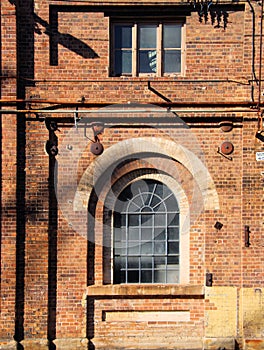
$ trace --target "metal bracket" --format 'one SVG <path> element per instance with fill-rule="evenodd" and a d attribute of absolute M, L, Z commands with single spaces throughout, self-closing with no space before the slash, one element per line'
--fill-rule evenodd
<path fill-rule="evenodd" d="M 74 123 L 76 130 L 78 128 L 77 124 L 77 120 L 79 120 L 78 113 L 78 107 L 76 107 L 76 112 L 74 114 Z"/>
<path fill-rule="evenodd" d="M 251 230 L 250 232 L 249 227 L 248 225 L 245 225 L 244 229 L 245 235 L 245 247 L 249 247 L 251 245 L 250 240 L 250 234 Z"/>
<path fill-rule="evenodd" d="M 217 153 L 218 153 L 227 159 L 231 161 L 234 159 L 230 156 L 226 155 L 221 152 L 220 147 L 218 147 L 218 149 Z"/>

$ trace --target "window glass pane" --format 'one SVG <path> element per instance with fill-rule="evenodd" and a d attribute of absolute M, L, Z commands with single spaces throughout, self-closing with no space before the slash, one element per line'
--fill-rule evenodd
<path fill-rule="evenodd" d="M 139 27 L 139 48 L 156 48 L 156 38 L 157 26 L 155 25 L 142 25 L 140 26 Z"/>
<path fill-rule="evenodd" d="M 132 51 L 130 50 L 126 50 L 120 51 L 122 50 L 116 50 L 115 53 L 115 75 L 128 74 L 130 74 L 132 71 Z"/>
<path fill-rule="evenodd" d="M 135 283 L 139 282 L 139 271 L 135 270 L 131 270 L 133 271 L 128 271 L 127 274 L 127 279 L 128 277 L 127 282 L 130 283 Z"/>
<path fill-rule="evenodd" d="M 125 258 L 115 258 L 114 265 L 115 265 L 114 276 L 114 282 L 117 283 L 124 283 L 125 281 L 125 270 L 126 266 L 125 262 Z"/>
<path fill-rule="evenodd" d="M 121 227 L 125 227 L 126 225 L 126 215 L 122 214 L 124 215 L 120 215 L 120 219 Z"/>
<path fill-rule="evenodd" d="M 153 214 L 142 214 L 141 217 L 141 225 L 144 226 L 152 227 L 153 225 Z"/>
<path fill-rule="evenodd" d="M 149 194 L 147 193 L 141 193 L 141 197 L 144 204 L 147 206 L 149 201 Z M 148 212 L 149 212 L 149 208 L 147 207 L 146 207 L 141 211 Z"/>
<path fill-rule="evenodd" d="M 161 203 L 161 201 L 160 197 L 159 197 L 155 195 L 154 195 L 151 200 L 150 206 L 151 205 L 155 211 L 157 210 L 153 207 L 157 206 L 158 208 L 160 201 Z"/>
<path fill-rule="evenodd" d="M 167 283 L 179 283 L 179 271 L 177 270 L 167 270 L 166 275 L 167 273 L 167 279 L 166 277 Z"/>
<path fill-rule="evenodd" d="M 177 255 L 175 256 L 169 256 L 167 259 L 168 267 L 170 267 L 168 266 L 172 264 L 174 265 L 178 265 L 179 263 L 179 256 Z"/>
<path fill-rule="evenodd" d="M 164 72 L 166 73 L 181 72 L 181 52 L 178 50 L 166 50 L 164 53 Z"/>
<path fill-rule="evenodd" d="M 166 197 L 166 193 L 168 194 L 165 189 L 163 185 L 162 184 L 158 184 L 156 187 L 155 194 L 161 198 L 165 198 Z"/>
<path fill-rule="evenodd" d="M 147 241 L 152 240 L 152 228 L 147 228 L 143 227 L 141 230 L 141 240 Z"/>
<path fill-rule="evenodd" d="M 152 50 L 145 50 L 139 52 L 139 73 L 151 73 L 156 72 L 157 66 L 157 62 L 156 51 Z"/>
<path fill-rule="evenodd" d="M 151 283 L 152 281 L 152 271 L 150 270 L 142 270 L 141 273 L 141 282 L 144 283 Z"/>
<path fill-rule="evenodd" d="M 165 202 L 162 200 L 161 199 L 156 207 L 155 205 L 154 211 L 157 213 L 164 213 L 168 210 L 166 210 Z"/>
<path fill-rule="evenodd" d="M 164 24 L 163 29 L 163 47 L 166 48 L 180 48 L 181 46 L 181 25 L 179 24 Z"/>
<path fill-rule="evenodd" d="M 134 226 L 139 226 L 139 215 L 135 214 L 132 214 L 128 215 L 128 225 L 129 227 Z"/>
<path fill-rule="evenodd" d="M 168 225 L 171 226 L 178 226 L 179 224 L 179 213 L 175 212 L 177 213 L 168 213 Z"/>
<path fill-rule="evenodd" d="M 140 202 L 139 205 L 136 203 L 131 202 L 129 205 L 127 210 L 130 212 L 139 212 L 140 208 Z"/>
<path fill-rule="evenodd" d="M 166 207 L 169 208 L 170 208 L 171 211 L 173 209 L 176 213 L 178 210 L 178 204 L 176 199 L 172 194 L 171 196 L 167 196 L 165 202 Z"/>
<path fill-rule="evenodd" d="M 159 269 L 160 268 L 164 268 L 164 267 L 166 263 L 166 258 L 164 257 L 155 257 L 154 260 L 154 264 L 155 268 Z"/>
<path fill-rule="evenodd" d="M 132 25 L 115 25 L 115 48 L 132 48 Z"/>
<path fill-rule="evenodd" d="M 168 230 L 168 240 L 179 240 L 179 228 L 177 227 L 169 227 Z"/>
<path fill-rule="evenodd" d="M 126 267 L 131 268 L 138 269 L 139 267 L 139 258 L 137 257 L 128 257 L 128 266 Z"/>
<path fill-rule="evenodd" d="M 154 253 L 157 254 L 164 255 L 166 252 L 165 246 L 165 242 L 161 242 L 157 241 L 159 242 L 155 242 L 154 249 Z"/>
<path fill-rule="evenodd" d="M 125 257 L 116 257 L 115 260 L 115 265 L 118 269 L 122 269 L 126 268 L 126 261 Z"/>
<path fill-rule="evenodd" d="M 154 283 L 165 283 L 166 275 L 166 270 L 162 269 L 164 270 L 154 270 Z"/>
<path fill-rule="evenodd" d="M 169 242 L 168 245 L 168 254 L 178 254 L 179 252 L 179 242 Z"/>
<path fill-rule="evenodd" d="M 140 246 L 135 244 L 131 242 L 128 247 L 128 255 L 138 255 L 139 253 L 139 248 Z"/>
<path fill-rule="evenodd" d="M 166 236 L 166 231 L 162 228 L 155 228 L 154 235 L 154 239 L 157 240 L 165 240 Z"/>
<path fill-rule="evenodd" d="M 117 265 L 119 264 L 115 265 L 114 278 L 114 283 L 124 283 L 126 282 L 125 277 L 125 270 L 121 270 L 119 267 L 118 269 L 119 265 Z"/>
<path fill-rule="evenodd" d="M 122 215 L 114 215 L 115 226 L 116 228 L 120 228 L 122 224 Z"/>
<path fill-rule="evenodd" d="M 148 257 L 141 257 L 141 268 L 152 268 L 152 257 L 146 256 Z"/>
<path fill-rule="evenodd" d="M 164 227 L 166 226 L 166 214 L 155 214 L 155 226 L 159 226 Z"/>
<path fill-rule="evenodd" d="M 130 205 L 129 205 L 128 209 L 130 212 L 132 211 L 139 211 L 137 210 L 141 209 L 143 202 L 142 204 L 142 200 L 141 195 L 138 195 L 134 194 L 136 195 L 132 198 L 131 199 Z M 133 193 L 133 192 L 137 189 L 133 188 L 132 195 Z M 138 209 L 136 210 L 134 209 L 135 206 Z M 133 204 L 133 208 L 132 206 Z"/>
<path fill-rule="evenodd" d="M 152 242 L 145 242 L 147 243 L 143 243 L 141 247 L 141 253 L 144 254 L 152 254 Z"/>
<path fill-rule="evenodd" d="M 128 239 L 129 241 L 133 240 L 137 240 L 138 242 L 139 238 L 139 228 L 137 228 L 129 227 L 128 230 Z"/>

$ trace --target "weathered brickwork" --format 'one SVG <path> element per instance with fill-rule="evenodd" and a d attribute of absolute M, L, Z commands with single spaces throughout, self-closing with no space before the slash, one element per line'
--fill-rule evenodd
<path fill-rule="evenodd" d="M 264 143 L 262 113 L 264 107 L 261 60 L 262 3 L 251 1 L 196 3 L 175 0 L 134 2 L 115 0 L 107 1 L 1 0 L 0 43 L 0 63 L 1 155 L 0 349 L 55 349 L 59 350 L 100 349 L 196 349 L 233 349 L 258 350 L 264 347 L 263 286 L 264 273 L 263 194 L 264 172 L 263 161 Z M 171 190 L 177 199 L 180 213 L 180 283 L 114 284 L 114 217 L 119 196 L 130 185 L 136 184 L 136 180 L 161 182 Z M 125 18 L 134 21 L 159 19 L 184 20 L 183 74 L 171 73 L 160 77 L 149 74 L 113 76 L 111 58 L 112 24 Z M 98 139 L 105 150 L 100 154 L 95 154 Z"/>

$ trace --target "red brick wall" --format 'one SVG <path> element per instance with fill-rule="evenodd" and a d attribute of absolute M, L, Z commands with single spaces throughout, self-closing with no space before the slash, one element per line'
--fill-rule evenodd
<path fill-rule="evenodd" d="M 122 141 L 147 137 L 169 139 L 188 148 L 201 158 L 213 180 L 219 199 L 219 208 L 202 210 L 202 194 L 198 195 L 195 203 L 193 195 L 201 180 L 194 177 L 186 167 L 175 159 L 162 158 L 156 167 L 174 177 L 181 185 L 193 209 L 190 231 L 190 267 L 189 280 L 191 285 L 204 285 L 206 272 L 213 273 L 213 286 L 261 287 L 264 274 L 263 263 L 263 162 L 256 162 L 255 153 L 264 150 L 263 142 L 255 138 L 257 127 L 257 110 L 237 106 L 225 107 L 225 103 L 258 101 L 258 85 L 250 82 L 254 67 L 257 78 L 259 73 L 259 7 L 255 3 L 256 37 L 252 48 L 252 15 L 249 4 L 244 4 L 246 10 L 230 8 L 227 28 L 208 22 L 199 23 L 198 13 L 193 11 L 186 16 L 186 68 L 184 77 L 109 77 L 109 17 L 99 5 L 85 6 L 74 2 L 70 8 L 54 1 L 16 2 L 2 0 L 1 5 L 1 100 L 33 98 L 34 104 L 23 103 L 2 108 L 53 108 L 49 101 L 57 101 L 59 110 L 64 107 L 63 103 L 72 102 L 71 111 L 66 114 L 51 113 L 2 114 L 2 144 L 1 285 L 0 345 L 14 336 L 16 340 L 31 339 L 96 338 L 99 344 L 106 337 L 111 345 L 118 336 L 129 343 L 135 335 L 144 333 L 146 338 L 156 336 L 161 327 L 167 339 L 173 333 L 176 340 L 186 336 L 204 338 L 205 308 L 204 297 L 168 296 L 153 298 L 96 297 L 86 305 L 87 286 L 111 282 L 110 252 L 102 248 L 103 240 L 111 230 L 103 228 L 105 198 L 111 186 L 102 186 L 103 191 L 86 199 L 84 210 L 71 216 L 72 205 L 78 184 L 90 167 L 100 158 L 91 154 L 89 138 L 93 137 L 90 126 L 81 123 L 74 129 L 74 103 L 84 95 L 86 103 L 120 104 L 129 102 L 142 103 L 164 102 L 160 94 L 173 102 L 185 103 L 184 111 L 177 111 L 189 127 L 188 131 L 158 123 L 151 129 L 148 124 L 148 115 L 137 114 L 138 121 L 131 124 L 131 114 L 104 114 L 103 118 L 109 118 L 104 131 L 100 138 L 106 151 Z M 186 323 L 152 324 L 130 322 L 127 329 L 120 323 L 105 322 L 102 317 L 104 311 L 189 310 L 191 319 Z M 109 175 L 110 184 L 136 170 L 154 169 L 155 163 L 149 154 L 144 160 L 128 159 L 124 164 L 121 156 L 117 157 L 118 162 Z M 49 156 L 45 150 L 47 140 L 58 142 L 59 154 L 55 157 Z M 219 149 L 224 141 L 232 142 L 235 151 L 229 156 L 220 155 Z M 233 120 L 234 128 L 225 134 L 219 126 L 219 121 Z M 244 247 L 244 225 L 249 225 L 251 247 Z M 56 117 L 59 130 L 48 130 L 46 121 Z M 88 117 L 88 123 L 99 120 L 103 115 L 96 113 L 78 115 Z M 95 224 L 87 219 L 87 207 L 95 216 Z M 218 220 L 224 226 L 219 230 L 213 227 Z M 87 242 L 87 235 L 94 235 L 95 242 Z M 38 98 L 47 100 L 46 104 L 36 103 Z M 207 103 L 209 108 L 199 107 L 198 103 Z M 255 48 L 255 62 L 251 57 Z M 90 107 L 78 105 L 80 109 Z M 54 178 L 59 180 L 58 188 Z"/>
<path fill-rule="evenodd" d="M 16 278 L 16 181 L 16 115 L 1 115 L 1 136 L 2 140 L 1 147 L 1 168 L 2 172 L 1 183 L 1 202 L 2 206 L 1 217 L 1 303 L 1 317 L 0 338 L 10 338 L 14 335 L 15 329 L 14 319 L 15 315 L 14 311 Z M 16 31 L 15 8 L 8 2 L 1 3 L 1 56 L 1 90 L 0 94 L 1 98 L 16 98 L 16 81 L 14 78 L 16 75 Z"/>

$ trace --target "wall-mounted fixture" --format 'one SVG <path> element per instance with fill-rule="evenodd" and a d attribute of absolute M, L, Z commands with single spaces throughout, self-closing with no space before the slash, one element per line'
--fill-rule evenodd
<path fill-rule="evenodd" d="M 255 136 L 256 136 L 256 138 L 263 142 L 264 142 L 264 139 L 263 130 L 259 131 L 258 131 Z"/>
<path fill-rule="evenodd" d="M 51 131 L 56 131 L 58 130 L 58 126 L 56 121 L 51 120 L 47 125 L 47 128 Z"/>
<path fill-rule="evenodd" d="M 230 142 L 229 141 L 225 141 L 225 143 L 224 141 L 220 147 L 219 147 L 217 152 L 226 158 L 230 160 L 232 160 L 232 157 L 230 156 L 229 155 L 233 153 L 234 149 L 234 145 Z"/>
<path fill-rule="evenodd" d="M 58 153 L 58 149 L 57 145 L 53 142 L 54 141 L 48 140 L 45 145 L 45 149 L 48 154 L 49 155 L 55 157 Z"/>
<path fill-rule="evenodd" d="M 245 225 L 244 229 L 245 239 L 245 247 L 249 247 L 251 245 L 250 240 L 250 232 L 251 232 L 248 225 Z"/>
<path fill-rule="evenodd" d="M 93 141 L 90 146 L 90 150 L 94 155 L 98 155 L 102 154 L 104 150 L 103 145 L 98 141 L 93 142 L 95 141 Z"/>
<path fill-rule="evenodd" d="M 223 121 L 219 123 L 219 126 L 223 132 L 230 132 L 233 128 L 233 122 L 231 121 Z"/>
<path fill-rule="evenodd" d="M 85 96 L 81 96 L 78 100 L 77 98 L 77 102 L 82 103 L 84 103 L 86 99 Z"/>
<path fill-rule="evenodd" d="M 211 273 L 206 273 L 206 286 L 208 287 L 212 287 L 213 281 L 213 274 Z"/>
<path fill-rule="evenodd" d="M 95 123 L 91 123 L 91 125 L 93 132 L 94 136 L 94 140 L 89 139 L 85 134 L 85 136 L 91 141 L 90 150 L 93 154 L 98 156 L 99 155 L 103 153 L 104 149 L 103 145 L 102 145 L 98 136 L 99 135 L 103 133 L 104 129 L 104 124 L 100 122 L 93 122 Z"/>
<path fill-rule="evenodd" d="M 214 228 L 218 229 L 216 230 L 222 230 L 220 229 L 224 226 L 223 225 L 221 222 L 217 221 L 216 222 L 214 226 Z"/>
<path fill-rule="evenodd" d="M 229 155 L 233 153 L 234 149 L 234 147 L 232 143 L 228 141 L 224 141 L 226 142 L 223 142 L 220 149 L 222 154 L 227 155 Z"/>
<path fill-rule="evenodd" d="M 103 133 L 104 129 L 104 124 L 101 122 L 95 122 L 91 123 L 91 126 L 95 137 L 98 136 L 98 135 Z"/>
<path fill-rule="evenodd" d="M 45 122 L 46 126 L 49 131 L 49 140 L 46 141 L 45 148 L 46 151 L 49 156 L 53 157 L 57 156 L 58 152 L 58 138 L 54 132 L 58 130 L 58 126 L 56 121 L 48 119 L 46 119 Z"/>

